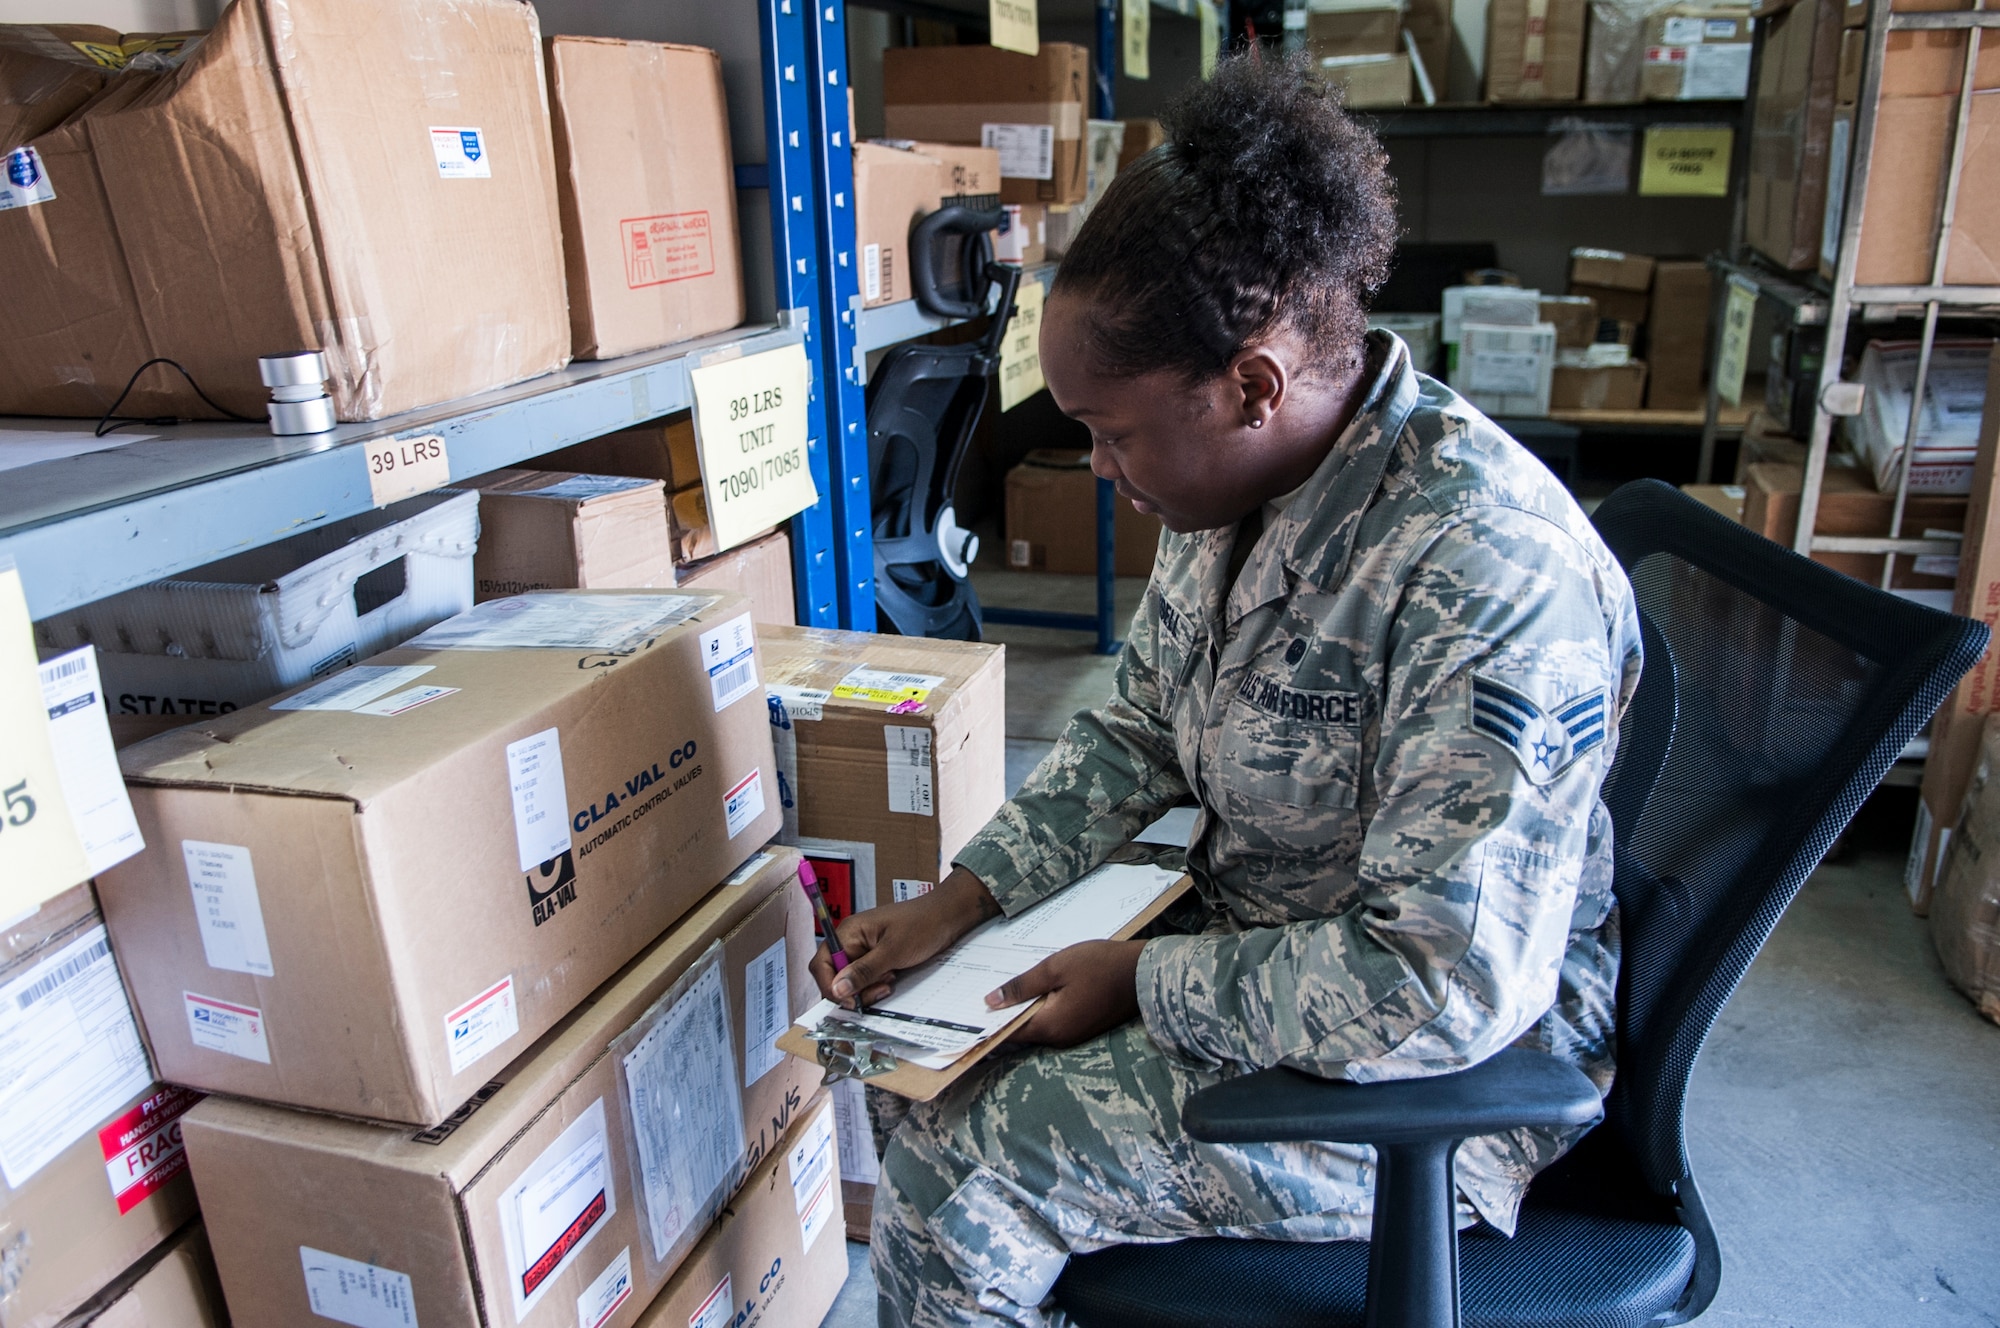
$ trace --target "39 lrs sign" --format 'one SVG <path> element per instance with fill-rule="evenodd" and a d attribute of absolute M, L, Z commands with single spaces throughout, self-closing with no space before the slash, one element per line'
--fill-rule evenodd
<path fill-rule="evenodd" d="M 364 446 L 372 501 L 378 508 L 440 487 L 451 481 L 450 465 L 443 436 L 435 434 L 404 438 L 390 437 L 369 440 Z"/>
<path fill-rule="evenodd" d="M 706 508 L 718 551 L 727 550 L 818 502 L 818 495 L 807 459 L 807 363 L 802 345 L 793 344 L 756 354 L 704 365 L 690 371 Z"/>

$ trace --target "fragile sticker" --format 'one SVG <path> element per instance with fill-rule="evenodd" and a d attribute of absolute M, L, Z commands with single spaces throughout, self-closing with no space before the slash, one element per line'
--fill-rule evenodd
<path fill-rule="evenodd" d="M 887 798 L 890 811 L 929 817 L 934 815 L 934 787 L 931 764 L 932 734 L 928 728 L 896 726 L 885 726 L 883 732 L 887 758 Z"/>
<path fill-rule="evenodd" d="M 98 1130 L 97 1134 L 111 1191 L 123 1216 L 187 1170 L 180 1117 L 204 1096 L 180 1086 L 165 1085 Z"/>
<path fill-rule="evenodd" d="M 715 266 L 710 215 L 705 209 L 683 213 L 626 219 L 620 222 L 628 289 L 636 289 L 715 274 Z"/>
<path fill-rule="evenodd" d="M 181 848 L 208 966 L 263 977 L 275 976 L 249 849 L 242 846 L 183 839 Z"/>
<path fill-rule="evenodd" d="M 476 127 L 433 127 L 429 129 L 438 176 L 442 179 L 492 178 L 484 131 Z"/>
<path fill-rule="evenodd" d="M 184 1003 L 191 1039 L 196 1047 L 268 1065 L 270 1060 L 265 1023 L 260 1009 L 184 991 Z"/>
<path fill-rule="evenodd" d="M 733 1291 L 730 1273 L 726 1272 L 707 1297 L 688 1318 L 689 1328 L 726 1328 L 734 1319 Z"/>
<path fill-rule="evenodd" d="M 803 1138 L 792 1150 L 789 1157 L 790 1176 L 804 1249 L 810 1250 L 815 1240 L 828 1225 L 837 1205 L 838 1156 L 833 1111 L 830 1105 L 820 1111 L 808 1125 Z"/>
<path fill-rule="evenodd" d="M 355 713 L 381 717 L 392 717 L 403 714 L 434 701 L 458 692 L 459 688 L 430 685 L 422 685 L 355 707 Z"/>
<path fill-rule="evenodd" d="M 515 826 L 520 870 L 526 873 L 572 849 L 558 728 L 550 728 L 508 744 L 505 753 Z"/>
<path fill-rule="evenodd" d="M 600 1096 L 560 1134 L 498 1200 L 516 1322 L 524 1321 L 562 1271 L 569 1267 L 617 1210 L 604 1101 Z"/>
<path fill-rule="evenodd" d="M 850 671 L 834 688 L 832 696 L 837 699 L 863 700 L 889 705 L 904 701 L 925 701 L 931 692 L 945 683 L 945 677 L 874 669 L 863 665 Z"/>
<path fill-rule="evenodd" d="M 447 1048 L 453 1075 L 458 1075 L 519 1031 L 518 1014 L 510 975 L 445 1017 Z"/>
<path fill-rule="evenodd" d="M 754 654 L 755 636 L 752 616 L 744 614 L 702 634 L 699 639 L 702 660 L 709 676 L 714 711 L 719 712 L 758 687 Z"/>
<path fill-rule="evenodd" d="M 0 178 L 0 211 L 35 205 L 53 200 L 56 196 L 39 153 L 34 146 L 22 146 L 9 151 L 4 158 L 4 178 Z"/>
<path fill-rule="evenodd" d="M 630 1246 L 620 1251 L 577 1299 L 578 1328 L 600 1328 L 633 1294 L 634 1287 L 631 1267 Z"/>
<path fill-rule="evenodd" d="M 434 665 L 355 665 L 270 705 L 273 711 L 311 710 L 332 711 L 351 711 L 416 680 L 434 669 Z"/>
<path fill-rule="evenodd" d="M 729 837 L 733 838 L 757 819 L 765 809 L 760 769 L 753 769 L 724 795 L 725 817 Z"/>
<path fill-rule="evenodd" d="M 781 1065 L 785 1054 L 777 1048 L 776 1042 L 790 1022 L 788 981 L 785 940 L 781 937 L 749 962 L 745 969 L 744 1024 L 745 1059 L 744 1087 L 751 1087 L 766 1074 Z"/>
<path fill-rule="evenodd" d="M 417 1328 L 412 1281 L 407 1274 L 302 1245 L 299 1250 L 309 1306 L 313 1315 L 360 1328 Z"/>

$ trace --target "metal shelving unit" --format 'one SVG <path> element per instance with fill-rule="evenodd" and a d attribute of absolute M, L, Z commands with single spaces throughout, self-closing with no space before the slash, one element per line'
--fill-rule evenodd
<path fill-rule="evenodd" d="M 914 299 L 857 310 L 856 354 L 865 361 L 866 354 L 935 333 L 956 325 L 964 321 L 927 314 Z M 1023 278 L 1039 282 L 1046 288 L 1052 283 L 1057 264 L 1051 262 L 1026 267 Z M 991 312 L 996 300 L 988 298 L 988 308 Z"/>
<path fill-rule="evenodd" d="M 1654 125 L 1728 121 L 1733 126 L 1741 121 L 1745 104 L 1741 98 L 1692 101 L 1658 101 L 1616 104 L 1566 103 L 1448 103 L 1426 106 L 1356 108 L 1356 114 L 1368 120 L 1383 139 L 1533 137 L 1548 133 L 1559 121 L 1576 119 L 1638 129 Z"/>

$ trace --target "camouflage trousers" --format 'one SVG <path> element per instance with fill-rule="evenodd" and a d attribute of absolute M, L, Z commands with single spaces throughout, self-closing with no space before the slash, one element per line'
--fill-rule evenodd
<path fill-rule="evenodd" d="M 1137 1021 L 1074 1048 L 1001 1055 L 932 1102 L 914 1105 L 887 1141 L 872 1218 L 871 1251 L 883 1328 L 1016 1324 L 1036 1328 L 1068 1322 L 1048 1299 L 1069 1255 L 1118 1244 L 1215 1235 L 1299 1240 L 1366 1239 L 1372 1211 L 1373 1153 L 1367 1147 L 1314 1144 L 1223 1146 L 1192 1141 L 1180 1128 L 1180 1106 L 1190 1095 L 1223 1075 L 1161 1050 Z"/>

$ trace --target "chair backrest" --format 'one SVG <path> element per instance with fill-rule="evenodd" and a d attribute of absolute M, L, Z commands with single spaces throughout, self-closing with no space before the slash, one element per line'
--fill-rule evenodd
<path fill-rule="evenodd" d="M 1617 834 L 1616 888 L 1622 923 L 1618 1072 L 1606 1113 L 1654 1193 L 1666 1196 L 1688 1175 L 1683 1114 L 1693 1064 L 1717 1016 L 1794 896 L 1861 804 L 1987 644 L 1984 625 L 1913 604 L 1805 559 L 1656 480 L 1622 486 L 1598 508 L 1593 523 L 1629 574 L 1643 621 L 1647 657 L 1641 687 L 1622 724 L 1619 756 L 1605 793 Z"/>

